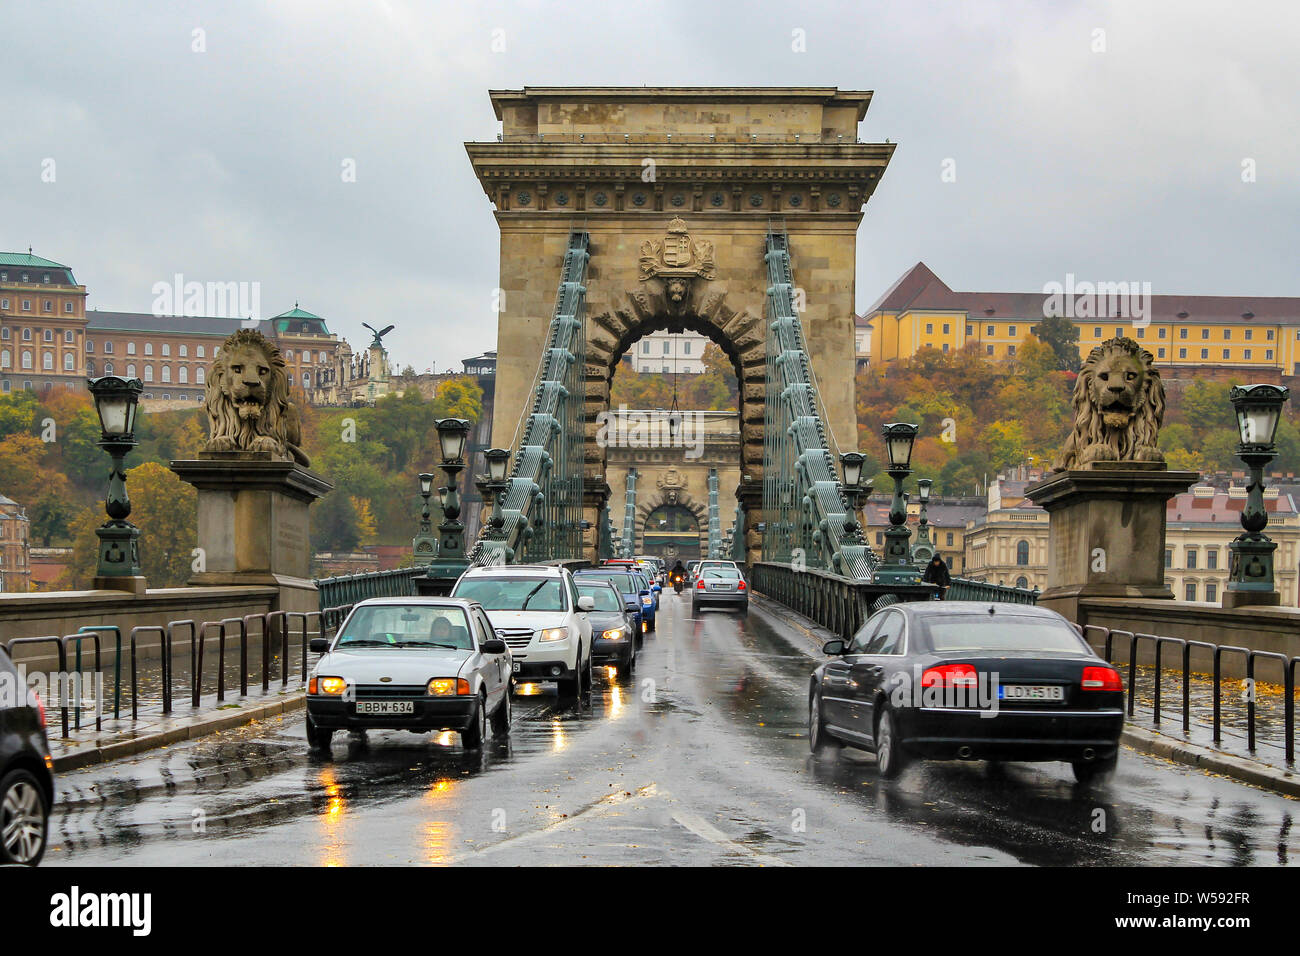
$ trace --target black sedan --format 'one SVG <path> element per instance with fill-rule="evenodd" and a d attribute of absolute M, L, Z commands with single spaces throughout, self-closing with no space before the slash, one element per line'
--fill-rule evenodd
<path fill-rule="evenodd" d="M 815 753 L 837 742 L 875 753 L 881 775 L 894 778 L 913 758 L 1070 762 L 1080 783 L 1108 775 L 1115 768 L 1124 716 L 1122 683 L 1118 672 L 1093 652 L 1070 624 L 1057 613 L 1033 606 L 971 602 L 920 602 L 895 604 L 871 616 L 848 645 L 836 639 L 823 647 L 832 658 L 814 671 L 809 687 L 810 741 Z"/>
<path fill-rule="evenodd" d="M 634 671 L 636 662 L 639 614 L 627 610 L 622 595 L 613 585 L 599 580 L 574 577 L 580 596 L 592 596 L 595 606 L 588 616 L 592 631 L 592 654 L 594 662 L 616 665 L 620 677 L 627 677 Z"/>
<path fill-rule="evenodd" d="M 39 863 L 46 848 L 49 816 L 54 794 L 51 754 L 46 735 L 46 721 L 44 707 L 36 693 L 28 691 L 24 678 L 4 650 L 0 647 L 0 864 L 22 864 L 34 866 Z"/>

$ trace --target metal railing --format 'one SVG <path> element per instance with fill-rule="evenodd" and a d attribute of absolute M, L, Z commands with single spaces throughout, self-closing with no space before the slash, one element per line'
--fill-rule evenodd
<path fill-rule="evenodd" d="M 321 610 L 347 604 L 353 604 L 368 598 L 410 596 L 416 593 L 415 579 L 426 573 L 425 567 L 414 566 L 388 570 L 335 576 L 315 580 L 319 595 L 319 606 Z"/>
<path fill-rule="evenodd" d="M 792 609 L 846 640 L 852 637 L 871 614 L 888 604 L 906 601 L 930 600 L 937 594 L 937 586 L 929 584 L 903 585 L 886 585 L 852 579 L 820 569 L 797 569 L 787 564 L 772 562 L 757 562 L 750 570 L 750 582 L 753 589 Z"/>
<path fill-rule="evenodd" d="M 1212 740 L 1217 745 L 1222 743 L 1223 706 L 1222 663 L 1224 654 L 1244 655 L 1248 685 L 1245 700 L 1248 751 L 1253 755 L 1257 748 L 1257 719 L 1256 662 L 1262 659 L 1280 663 L 1284 697 L 1283 710 L 1283 747 L 1287 764 L 1295 763 L 1295 697 L 1297 668 L 1300 664 L 1300 656 L 1288 658 L 1285 654 L 1242 647 L 1114 629 L 1096 625 L 1087 625 L 1080 629 L 1086 641 L 1092 633 L 1102 646 L 1105 659 L 1112 664 L 1117 640 L 1127 648 L 1127 713 L 1130 718 L 1135 717 L 1135 711 L 1139 653 L 1145 641 L 1151 646 L 1153 661 L 1152 721 L 1157 726 L 1161 725 L 1166 646 L 1175 649 L 1180 665 L 1182 731 L 1189 735 L 1191 727 L 1191 702 L 1192 650 L 1198 647 L 1211 656 L 1213 692 L 1212 715 Z"/>
<path fill-rule="evenodd" d="M 1036 604 L 1040 592 L 1036 586 L 1033 590 L 957 577 L 952 577 L 948 588 L 944 595 L 944 600 L 955 601 L 986 601 L 999 603 Z"/>
<path fill-rule="evenodd" d="M 271 611 L 212 621 L 177 620 L 163 625 L 141 625 L 132 627 L 125 640 L 129 657 L 130 720 L 139 721 L 142 698 L 139 657 L 143 637 L 155 637 L 158 645 L 158 679 L 161 714 L 173 714 L 177 679 L 174 666 L 179 640 L 188 640 L 189 676 L 181 685 L 189 691 L 190 706 L 197 709 L 201 704 L 205 676 L 215 677 L 217 704 L 225 702 L 228 638 L 236 636 L 239 644 L 239 696 L 247 696 L 250 673 L 248 643 L 252 637 L 262 637 L 261 680 L 263 693 L 268 693 L 275 660 L 273 645 L 278 637 L 281 687 L 287 689 L 291 670 L 290 649 L 296 632 L 301 646 L 300 679 L 305 685 L 308 675 L 308 646 L 312 635 L 323 633 L 322 612 Z M 71 635 L 13 638 L 4 645 L 12 658 L 16 646 L 50 644 L 57 650 L 58 668 L 57 685 L 52 691 L 61 716 L 61 738 L 81 728 L 83 712 L 90 707 L 84 679 L 88 674 L 106 678 L 101 636 L 110 632 L 115 638 L 113 669 L 113 718 L 121 718 L 123 634 L 117 625 L 86 627 Z M 83 642 L 93 644 L 94 670 L 82 672 Z M 97 692 L 94 697 L 95 730 L 103 730 L 104 703 Z M 216 655 L 207 654 L 207 646 L 215 635 Z M 209 675 L 209 663 L 215 663 L 216 675 Z"/>

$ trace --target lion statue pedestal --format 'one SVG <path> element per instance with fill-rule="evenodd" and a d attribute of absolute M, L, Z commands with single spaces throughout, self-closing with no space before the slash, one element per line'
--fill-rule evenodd
<path fill-rule="evenodd" d="M 190 585 L 274 586 L 280 589 L 279 611 L 318 611 L 315 586 L 310 579 L 311 549 L 308 516 L 309 505 L 332 490 L 333 484 L 307 469 L 311 462 L 303 451 L 299 412 L 290 397 L 285 362 L 277 346 L 254 329 L 241 328 L 225 339 L 208 370 L 204 406 L 208 416 L 209 438 L 198 459 L 171 462 L 172 471 L 198 489 L 198 555 Z"/>
<path fill-rule="evenodd" d="M 1112 338 L 1092 350 L 1076 381 L 1073 402 L 1075 422 L 1052 476 L 1027 488 L 1025 495 L 1050 513 L 1048 586 L 1037 601 L 1077 622 L 1079 598 L 1102 597 L 1173 599 L 1164 577 L 1167 501 L 1200 480 L 1195 472 L 1169 472 L 1157 443 L 1165 409 L 1164 387 L 1150 354 L 1131 338 Z"/>

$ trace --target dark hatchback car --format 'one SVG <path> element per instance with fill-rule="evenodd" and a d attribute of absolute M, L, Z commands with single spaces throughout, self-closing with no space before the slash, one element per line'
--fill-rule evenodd
<path fill-rule="evenodd" d="M 612 584 L 589 578 L 574 577 L 579 595 L 591 596 L 596 604 L 588 616 L 592 631 L 592 653 L 594 662 L 616 665 L 620 676 L 630 675 L 635 669 L 639 633 L 638 614 L 628 609 L 623 596 Z"/>
<path fill-rule="evenodd" d="M 0 647 L 0 864 L 38 865 L 45 851 L 48 837 L 48 821 L 54 795 L 52 759 L 46 735 L 46 719 L 43 705 L 35 692 L 29 692 L 25 680 L 4 650 Z"/>
<path fill-rule="evenodd" d="M 841 641 L 829 641 L 823 650 L 832 658 L 817 668 L 809 686 L 809 740 L 815 753 L 834 741 L 876 753 L 881 776 L 896 777 L 913 758 L 1070 762 L 1080 783 L 1108 775 L 1116 766 L 1124 714 L 1120 673 L 1098 656 L 1063 617 L 1049 610 L 1022 605 L 969 602 L 917 602 L 892 605 L 869 618 L 847 646 Z"/>
<path fill-rule="evenodd" d="M 642 644 L 645 631 L 654 629 L 655 611 L 652 592 L 646 579 L 640 571 L 624 565 L 608 563 L 598 568 L 580 570 L 573 573 L 575 584 L 579 585 L 594 581 L 610 583 L 623 596 L 627 613 L 635 615 L 638 646 Z"/>

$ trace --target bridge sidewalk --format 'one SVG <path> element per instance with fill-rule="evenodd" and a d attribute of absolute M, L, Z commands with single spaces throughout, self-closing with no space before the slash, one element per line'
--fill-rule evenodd
<path fill-rule="evenodd" d="M 1166 670 L 1162 683 L 1161 723 L 1154 724 L 1154 668 L 1139 667 L 1134 684 L 1134 715 L 1127 720 L 1121 742 L 1135 750 L 1221 775 L 1258 787 L 1300 798 L 1300 771 L 1285 760 L 1282 717 L 1283 701 L 1280 690 L 1259 684 L 1256 695 L 1257 737 L 1254 755 L 1248 749 L 1246 710 L 1239 681 L 1223 681 L 1220 741 L 1215 745 L 1212 732 L 1213 684 L 1209 676 L 1193 675 L 1189 695 L 1191 720 L 1188 734 L 1182 732 L 1181 673 Z M 806 648 L 814 659 L 821 659 L 821 646 L 837 636 L 796 612 L 764 596 L 754 594 L 754 607 L 785 625 L 796 646 Z M 1116 664 L 1128 687 L 1127 664 Z"/>
<path fill-rule="evenodd" d="M 250 688 L 249 696 L 227 695 L 225 703 L 218 703 L 215 693 L 202 696 L 198 708 L 193 707 L 188 697 L 173 703 L 173 713 L 164 716 L 160 702 L 141 706 L 138 720 L 132 720 L 129 715 L 114 720 L 110 712 L 102 717 L 100 730 L 96 730 L 93 713 L 83 713 L 80 730 L 74 728 L 70 711 L 69 737 L 60 739 L 61 725 L 60 711 L 52 707 L 47 709 L 48 731 L 55 772 L 64 772 L 89 765 L 123 758 L 156 748 L 296 711 L 304 706 L 304 691 L 300 682 L 291 681 L 285 690 L 276 682 L 264 695 L 260 688 Z"/>

